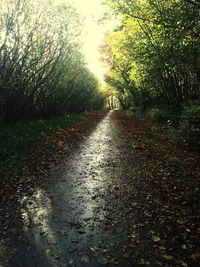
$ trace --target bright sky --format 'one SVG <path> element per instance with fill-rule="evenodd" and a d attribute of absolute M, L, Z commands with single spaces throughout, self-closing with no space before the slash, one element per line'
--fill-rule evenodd
<path fill-rule="evenodd" d="M 106 6 L 104 5 L 103 4 L 103 0 L 70 0 L 73 2 L 80 12 L 81 15 L 85 17 L 85 25 L 84 44 L 83 51 L 85 55 L 88 65 L 89 69 L 101 80 L 103 80 L 103 76 L 105 72 L 105 68 L 103 67 L 101 62 L 98 60 L 100 56 L 99 51 L 98 53 L 98 48 L 102 41 L 105 33 L 114 26 L 114 22 L 110 22 L 105 25 L 99 25 L 97 21 L 100 19 L 106 10 Z"/>

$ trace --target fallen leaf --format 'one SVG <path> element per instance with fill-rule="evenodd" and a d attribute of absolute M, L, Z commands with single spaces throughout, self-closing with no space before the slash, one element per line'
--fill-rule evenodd
<path fill-rule="evenodd" d="M 174 258 L 170 255 L 164 254 L 163 257 L 165 260 L 172 260 Z"/>
<path fill-rule="evenodd" d="M 109 263 L 109 259 L 107 258 L 101 258 L 98 260 L 98 264 L 99 263 L 103 265 L 105 265 Z"/>
<path fill-rule="evenodd" d="M 159 236 L 154 235 L 153 234 L 152 239 L 154 242 L 159 242 L 161 240 Z"/>
<path fill-rule="evenodd" d="M 90 261 L 90 260 L 89 256 L 85 255 L 84 254 L 81 258 L 81 261 L 85 263 L 89 263 Z"/>

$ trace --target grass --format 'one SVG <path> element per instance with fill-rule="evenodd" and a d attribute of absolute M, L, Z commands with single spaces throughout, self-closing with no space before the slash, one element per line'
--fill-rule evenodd
<path fill-rule="evenodd" d="M 34 142 L 38 140 L 42 135 L 48 135 L 52 134 L 60 129 L 63 129 L 73 124 L 82 120 L 86 119 L 87 115 L 83 113 L 81 114 L 75 114 L 67 115 L 63 117 L 47 119 L 43 119 L 26 122 L 18 122 L 14 124 L 0 124 L 0 160 L 4 160 L 8 157 L 14 154 L 23 150 L 24 146 Z"/>

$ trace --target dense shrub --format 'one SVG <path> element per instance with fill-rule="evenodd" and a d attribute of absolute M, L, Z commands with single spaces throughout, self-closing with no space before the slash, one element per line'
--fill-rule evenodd
<path fill-rule="evenodd" d="M 169 116 L 170 116 L 167 112 L 161 109 L 157 108 L 153 108 L 148 111 L 146 116 L 147 118 L 148 119 L 153 122 L 158 123 L 164 124 L 165 123 L 169 120 Z"/>
<path fill-rule="evenodd" d="M 180 134 L 189 142 L 198 145 L 200 145 L 200 105 L 196 104 L 192 104 L 184 108 L 181 116 L 180 129 Z"/>
<path fill-rule="evenodd" d="M 81 20 L 79 15 L 70 3 L 63 4 L 59 4 L 59 1 L 43 0 L 19 0 L 15 1 L 11 0 L 1 0 L 0 19 L 0 120 L 8 121 L 27 120 L 62 115 L 69 111 L 78 112 L 99 108 L 102 104 L 102 95 L 98 92 L 99 85 L 98 81 L 88 69 L 83 57 L 81 50 Z"/>

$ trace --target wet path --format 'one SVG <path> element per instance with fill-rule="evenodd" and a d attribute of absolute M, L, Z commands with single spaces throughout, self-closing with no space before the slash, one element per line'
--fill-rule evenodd
<path fill-rule="evenodd" d="M 18 216 L 22 222 L 20 229 L 4 229 L 8 233 L 6 238 L 1 244 L 1 257 L 6 267 L 17 266 L 37 266 L 41 267 L 50 266 L 101 266 L 105 264 L 112 266 L 116 264 L 127 267 L 132 266 L 128 259 L 130 248 L 127 248 L 128 238 L 130 229 L 129 224 L 124 217 L 124 207 L 128 205 L 127 199 L 123 199 L 123 195 L 129 183 L 134 181 L 134 175 L 130 164 L 131 158 L 130 145 L 121 134 L 116 120 L 111 119 L 113 114 L 109 113 L 102 120 L 86 141 L 82 143 L 78 149 L 60 166 L 57 167 L 51 172 L 50 183 L 38 187 L 32 195 L 25 195 L 19 200 L 20 204 L 20 210 L 13 211 L 12 216 Z"/>

